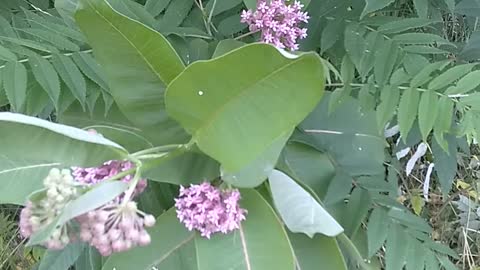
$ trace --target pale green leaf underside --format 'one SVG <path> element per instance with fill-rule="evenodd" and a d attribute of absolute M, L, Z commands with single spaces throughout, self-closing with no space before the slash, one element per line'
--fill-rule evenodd
<path fill-rule="evenodd" d="M 273 199 L 276 207 L 287 227 L 293 232 L 300 232 L 312 237 L 318 232 L 327 236 L 336 236 L 344 231 L 343 229 L 331 215 L 305 190 L 292 179 L 281 171 L 274 170 L 269 177 L 269 181 Z"/>

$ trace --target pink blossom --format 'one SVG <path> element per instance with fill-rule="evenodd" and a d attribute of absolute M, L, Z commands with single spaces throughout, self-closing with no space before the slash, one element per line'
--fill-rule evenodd
<path fill-rule="evenodd" d="M 197 229 L 205 238 L 210 238 L 213 233 L 221 232 L 225 234 L 239 228 L 241 221 L 245 220 L 247 211 L 239 207 L 240 194 L 239 190 L 221 191 L 207 182 L 197 185 L 192 185 L 188 188 L 181 186 L 179 196 L 176 200 L 175 205 L 178 219 L 190 230 Z"/>
<path fill-rule="evenodd" d="M 110 160 L 97 167 L 84 168 L 78 167 L 72 167 L 73 172 L 72 173 L 76 181 L 84 184 L 91 185 L 99 183 L 112 177 L 120 173 L 134 168 L 134 164 L 132 162 L 128 161 Z M 139 194 L 143 192 L 147 185 L 147 181 L 144 179 L 140 179 L 135 190 L 135 194 Z M 132 175 L 127 175 L 120 180 L 124 182 L 129 182 L 133 179 Z"/>
<path fill-rule="evenodd" d="M 261 40 L 266 43 L 275 45 L 277 47 L 282 48 L 287 48 L 293 51 L 298 50 L 297 40 L 306 38 L 307 34 L 307 29 L 299 26 L 302 23 L 307 23 L 309 19 L 307 12 L 302 12 L 303 5 L 298 1 L 294 1 L 294 3 L 289 5 L 285 3 L 285 0 L 271 0 L 268 4 L 266 0 L 259 0 L 256 11 L 242 11 L 241 18 L 241 22 L 249 24 L 249 31 L 261 31 Z"/>

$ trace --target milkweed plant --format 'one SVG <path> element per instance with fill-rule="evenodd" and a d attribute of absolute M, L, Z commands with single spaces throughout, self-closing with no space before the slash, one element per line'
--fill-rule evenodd
<path fill-rule="evenodd" d="M 20 234 L 29 244 L 46 250 L 38 269 L 137 269 L 194 270 L 405 269 L 454 269 L 458 255 L 445 244 L 432 239 L 433 230 L 417 205 L 429 203 L 431 192 L 449 193 L 456 170 L 457 149 L 477 141 L 480 100 L 476 91 L 480 85 L 473 43 L 468 43 L 461 49 L 435 29 L 442 17 L 462 10 L 461 1 L 437 1 L 438 8 L 425 1 L 204 0 L 150 0 L 137 2 L 128 0 L 55 0 L 55 9 L 25 11 L 26 17 L 49 29 L 61 29 L 67 36 L 42 40 L 42 31 L 24 30 L 28 34 L 37 34 L 40 39 L 29 43 L 19 37 L 0 37 L 0 59 L 5 60 L 3 83 L 10 112 L 0 112 L 1 133 L 0 202 L 22 205 L 19 221 Z M 27 78 L 24 62 L 30 62 L 33 79 L 37 81 L 55 121 L 47 121 L 30 109 L 35 100 L 21 99 L 25 88 L 15 78 Z M 423 189 L 406 199 L 398 180 L 409 176 L 413 170 L 421 172 Z M 27 60 L 18 62 L 16 52 L 25 54 Z M 408 17 L 398 10 L 411 9 Z"/>

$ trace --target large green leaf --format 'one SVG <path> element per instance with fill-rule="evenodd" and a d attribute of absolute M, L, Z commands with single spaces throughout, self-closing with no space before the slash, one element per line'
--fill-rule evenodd
<path fill-rule="evenodd" d="M 98 102 L 95 106 L 94 110 L 91 115 L 89 113 L 83 112 L 81 107 L 77 102 L 70 106 L 66 111 L 59 115 L 59 121 L 67 124 L 76 126 L 83 129 L 94 129 L 105 137 L 114 141 L 121 145 L 130 151 L 138 151 L 153 147 L 154 144 L 160 144 L 168 134 L 157 134 L 153 129 L 136 127 L 127 119 L 126 119 L 114 103 L 105 117 L 102 102 Z M 144 176 L 154 181 L 174 184 L 179 185 L 187 185 L 191 183 L 198 183 L 204 180 L 214 179 L 220 175 L 219 164 L 214 160 L 203 154 L 195 152 L 188 152 L 165 162 L 150 170 L 145 172 Z"/>
<path fill-rule="evenodd" d="M 61 250 L 48 250 L 42 257 L 38 270 L 62 270 L 69 269 L 70 266 L 72 266 L 86 248 L 86 244 L 82 242 L 78 242 L 74 243 L 70 243 L 68 246 Z"/>
<path fill-rule="evenodd" d="M 371 175 L 380 174 L 384 169 L 383 165 L 384 159 L 384 137 L 378 131 L 376 125 L 376 117 L 374 111 L 362 111 L 358 102 L 354 98 L 349 98 L 332 113 L 328 115 L 328 99 L 326 96 L 315 109 L 299 126 L 308 137 L 296 137 L 294 140 L 306 143 L 313 146 L 319 150 L 328 153 L 336 162 L 340 166 L 352 176 Z M 365 156 L 370 157 L 365 160 Z"/>
<path fill-rule="evenodd" d="M 305 190 L 287 175 L 280 171 L 274 170 L 269 177 L 270 187 L 274 203 L 284 222 L 291 232 L 304 233 L 312 238 L 317 232 L 328 236 L 335 236 L 343 232 L 343 229 L 331 215 Z"/>
<path fill-rule="evenodd" d="M 171 209 L 163 214 L 158 218 L 155 226 L 148 230 L 151 237 L 151 244 L 145 247 L 138 247 L 123 253 L 116 253 L 109 257 L 102 269 L 107 270 L 117 269 L 118 270 L 150 270 L 156 267 L 157 269 L 180 270 L 198 270 L 194 241 L 195 233 L 187 231 L 183 224 L 179 222 L 176 216 L 175 209 Z"/>
<path fill-rule="evenodd" d="M 128 153 L 120 146 L 113 142 L 99 136 L 71 127 L 53 123 L 43 120 L 18 114 L 6 113 L 0 113 L 0 128 L 2 132 L 0 139 L 0 145 L 2 149 L 0 157 L 1 162 L 0 169 L 0 202 L 5 203 L 23 204 L 27 195 L 40 187 L 43 179 L 52 167 L 86 166 L 96 166 L 107 160 L 118 159 L 124 159 Z"/>
<path fill-rule="evenodd" d="M 197 250 L 198 270 L 223 270 L 227 269 L 246 270 L 293 270 L 295 267 L 294 257 L 291 246 L 284 228 L 274 211 L 261 195 L 256 190 L 246 189 L 242 191 L 242 199 L 241 204 L 248 212 L 246 220 L 242 222 L 239 229 L 227 235 L 217 234 L 210 239 L 202 238 L 197 234 L 195 240 Z"/>
<path fill-rule="evenodd" d="M 220 162 L 226 170 L 235 171 L 251 162 L 268 148 L 271 141 L 294 128 L 314 107 L 322 96 L 324 87 L 322 62 L 316 53 L 307 53 L 296 56 L 266 44 L 251 44 L 233 51 L 223 56 L 212 60 L 193 63 L 169 85 L 166 95 L 167 109 L 170 115 L 181 123 L 191 135 L 201 150 Z"/>
<path fill-rule="evenodd" d="M 321 269 L 342 270 L 347 270 L 346 264 L 337 242 L 334 238 L 318 235 L 312 238 L 310 238 L 304 235 L 300 234 L 289 233 L 289 238 L 291 242 L 297 263 L 297 270 L 303 270 L 318 269 L 321 265 Z"/>
<path fill-rule="evenodd" d="M 160 133 L 166 132 L 173 135 L 166 139 L 165 143 L 176 142 L 182 142 L 186 140 L 186 136 L 179 125 L 172 121 L 167 115 L 164 109 L 164 95 L 165 85 L 169 83 L 184 69 L 184 65 L 172 47 L 162 35 L 154 30 L 117 12 L 104 0 L 82 0 L 75 16 L 78 24 L 93 48 L 96 57 L 104 69 L 108 78 L 112 95 L 123 113 L 131 122 L 140 127 L 148 127 L 156 130 Z"/>
<path fill-rule="evenodd" d="M 336 173 L 336 168 L 332 163 L 327 153 L 323 153 L 307 145 L 300 143 L 290 142 L 284 149 L 282 163 L 284 161 L 290 175 L 310 188 L 322 200 L 327 192 L 329 186 Z"/>
<path fill-rule="evenodd" d="M 56 162 L 52 162 L 44 161 L 46 162 L 28 160 L 20 158 L 12 158 L 4 155 L 0 155 L 0 204 L 10 203 L 13 204 L 23 205 L 26 201 L 27 196 L 33 192 L 42 188 L 43 186 L 42 181 L 48 174 L 51 168 L 60 166 L 60 163 Z"/>
<path fill-rule="evenodd" d="M 272 209 L 259 193 L 253 190 L 242 190 L 241 206 L 248 210 L 247 219 L 242 222 L 240 229 L 227 235 L 220 234 L 212 236 L 210 240 L 200 237 L 196 232 L 190 232 L 178 221 L 174 209 L 167 211 L 158 218 L 155 226 L 149 230 L 152 240 L 149 246 L 136 248 L 127 252 L 113 255 L 108 259 L 103 268 L 105 270 L 110 270 L 114 268 L 118 270 L 129 270 L 133 269 L 144 270 L 158 269 L 179 270 L 202 270 L 229 269 L 235 266 L 235 269 L 267 270 L 271 269 L 288 270 L 294 270 L 294 259 L 289 241 L 286 232 Z M 269 248 L 264 247 L 268 244 Z"/>
<path fill-rule="evenodd" d="M 222 167 L 221 175 L 223 180 L 235 186 L 247 188 L 255 187 L 261 184 L 268 176 L 272 171 L 277 163 L 280 154 L 291 134 L 291 130 L 272 140 L 272 141 L 265 151 L 243 168 L 237 171 L 229 171 Z"/>
<path fill-rule="evenodd" d="M 95 166 L 107 160 L 125 158 L 127 153 L 121 146 L 100 136 L 92 134 L 86 131 L 63 125 L 50 122 L 36 118 L 23 115 L 4 112 L 0 114 L 0 128 L 2 132 L 0 139 L 0 144 L 3 156 L 10 157 L 41 161 L 58 162 L 64 166 Z"/>

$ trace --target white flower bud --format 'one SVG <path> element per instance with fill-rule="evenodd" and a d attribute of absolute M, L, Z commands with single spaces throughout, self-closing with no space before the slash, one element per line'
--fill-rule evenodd
<path fill-rule="evenodd" d="M 156 221 L 153 215 L 146 215 L 144 218 L 144 224 L 146 227 L 150 227 L 154 226 Z"/>

